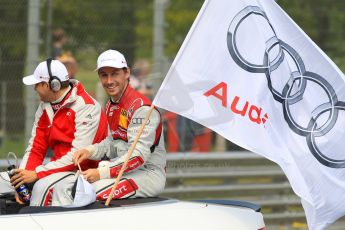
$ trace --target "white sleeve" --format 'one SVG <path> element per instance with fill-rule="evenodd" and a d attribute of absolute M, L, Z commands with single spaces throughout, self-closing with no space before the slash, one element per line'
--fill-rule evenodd
<path fill-rule="evenodd" d="M 126 172 L 129 172 L 141 167 L 150 156 L 151 152 L 151 149 L 155 143 L 156 137 L 161 134 L 162 128 L 160 125 L 161 121 L 160 113 L 155 109 L 154 109 L 151 114 L 149 119 L 136 145 L 129 162 L 127 166 Z M 126 157 L 126 154 L 133 143 L 141 126 L 140 122 L 133 123 L 132 121 L 144 120 L 145 117 L 150 108 L 149 106 L 142 106 L 135 111 L 133 115 L 127 130 L 128 144 L 121 140 L 121 144 L 116 145 L 116 150 L 118 153 L 121 152 L 122 154 L 118 154 L 119 157 L 114 161 L 110 163 L 108 167 L 103 167 L 98 169 L 100 173 L 101 179 L 108 178 L 113 178 L 117 176 L 119 171 L 123 164 Z"/>

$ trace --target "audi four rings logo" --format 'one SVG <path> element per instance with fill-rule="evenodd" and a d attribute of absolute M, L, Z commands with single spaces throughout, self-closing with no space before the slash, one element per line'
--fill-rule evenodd
<path fill-rule="evenodd" d="M 268 84 L 268 88 L 276 101 L 282 104 L 284 117 L 291 130 L 297 134 L 305 137 L 309 150 L 320 163 L 328 167 L 335 168 L 345 168 L 345 159 L 334 159 L 322 153 L 316 144 L 315 137 L 321 137 L 328 133 L 334 126 L 337 120 L 339 110 L 345 110 L 345 102 L 339 101 L 333 87 L 321 76 L 317 74 L 306 70 L 304 63 L 297 51 L 276 36 L 276 33 L 264 11 L 260 8 L 256 6 L 247 6 L 236 15 L 232 20 L 228 29 L 227 38 L 228 49 L 231 56 L 237 65 L 246 71 L 253 73 L 265 73 Z M 236 35 L 241 24 L 247 17 L 253 14 L 259 16 L 263 17 L 271 29 L 274 35 L 266 41 L 266 51 L 263 55 L 263 64 L 254 64 L 242 57 L 237 46 Z M 309 123 L 305 128 L 294 119 L 290 110 L 291 106 L 301 101 L 304 95 L 308 81 L 312 82 L 320 86 L 326 95 L 329 101 L 319 105 L 312 111 Z M 272 83 L 273 81 L 272 74 L 283 62 L 286 55 L 290 57 L 297 68 L 297 71 L 290 71 L 290 75 L 289 79 L 286 83 L 281 92 L 274 88 Z M 318 126 L 316 121 L 326 112 L 329 113 L 327 120 L 322 122 L 322 125 Z M 269 54 L 275 46 L 279 48 L 275 58 L 271 61 Z"/>
<path fill-rule="evenodd" d="M 143 123 L 145 119 L 146 118 L 132 118 L 131 123 L 134 124 L 139 124 L 139 125 Z M 147 126 L 150 122 L 150 121 L 149 119 L 146 124 Z"/>

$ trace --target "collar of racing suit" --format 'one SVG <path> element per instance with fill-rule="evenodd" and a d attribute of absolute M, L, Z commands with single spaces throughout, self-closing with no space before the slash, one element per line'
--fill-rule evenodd
<path fill-rule="evenodd" d="M 67 105 L 72 103 L 76 101 L 78 97 L 78 95 L 85 91 L 84 87 L 82 85 L 79 81 L 74 79 L 70 79 L 71 85 L 72 83 L 72 88 L 68 97 L 63 103 L 59 109 L 66 107 Z M 55 114 L 51 105 L 49 102 L 42 102 L 44 108 L 47 112 L 51 122 L 52 122 L 54 115 Z"/>
<path fill-rule="evenodd" d="M 85 90 L 81 83 L 78 81 L 74 79 L 70 79 L 70 80 L 72 87 L 70 96 L 65 100 L 61 107 L 63 107 L 67 105 L 68 104 L 75 102 L 77 99 L 77 95 L 84 91 L 86 91 Z"/>
<path fill-rule="evenodd" d="M 72 88 L 71 84 L 70 86 L 69 84 L 68 89 L 66 89 L 64 93 L 56 100 L 50 103 L 52 104 L 52 105 L 61 103 L 65 98 L 68 93 L 69 93 Z"/>

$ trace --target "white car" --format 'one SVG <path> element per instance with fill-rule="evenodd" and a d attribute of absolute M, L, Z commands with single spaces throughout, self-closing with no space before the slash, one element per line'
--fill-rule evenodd
<path fill-rule="evenodd" d="M 174 199 L 156 197 L 150 198 L 143 198 L 116 200 L 112 200 L 108 207 L 104 206 L 104 202 L 96 202 L 87 206 L 75 208 L 57 207 L 32 207 L 28 206 L 24 207 L 15 202 L 13 189 L 8 182 L 9 179 L 7 173 L 3 172 L 0 179 L 0 223 L 1 229 L 17 229 L 34 230 L 38 229 L 51 230 L 57 230 L 80 229 L 84 230 L 115 229 L 136 230 L 140 229 L 161 230 L 183 230 L 187 229 L 200 230 L 209 230 L 214 228 L 218 230 L 266 230 L 262 215 L 260 211 L 260 206 L 247 202 L 224 200 L 215 200 L 181 201 Z"/>
<path fill-rule="evenodd" d="M 161 198 L 143 198 L 120 200 L 113 200 L 108 208 L 100 202 L 81 208 L 45 207 L 23 207 L 17 215 L 18 206 L 14 201 L 7 198 L 0 198 L 1 211 L 0 220 L 0 225 L 2 229 L 9 228 L 31 230 L 41 229 L 48 230 L 56 230 L 81 229 L 85 230 L 108 229 L 117 229 L 136 230 L 140 229 L 161 230 L 193 229 L 198 230 L 208 230 L 212 229 L 223 230 L 266 230 L 262 215 L 258 206 L 244 202 L 221 200 L 202 201 L 190 202 Z"/>

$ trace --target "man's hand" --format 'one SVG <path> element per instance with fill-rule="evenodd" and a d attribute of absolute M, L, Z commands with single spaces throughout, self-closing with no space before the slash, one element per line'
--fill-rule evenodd
<path fill-rule="evenodd" d="M 15 199 L 18 204 L 24 205 L 24 203 L 19 197 L 18 193 L 16 191 L 15 193 Z"/>
<path fill-rule="evenodd" d="M 15 169 L 15 174 L 12 176 L 10 181 L 12 185 L 16 188 L 17 188 L 21 185 L 27 183 L 32 183 L 38 180 L 38 177 L 35 171 L 31 170 Z"/>
<path fill-rule="evenodd" d="M 80 164 L 83 161 L 89 158 L 90 157 L 90 153 L 89 151 L 85 149 L 81 149 L 81 150 L 76 151 L 73 156 L 73 161 L 75 164 L 76 165 Z"/>
<path fill-rule="evenodd" d="M 87 170 L 82 172 L 82 174 L 87 181 L 91 183 L 95 182 L 99 180 L 100 180 L 100 175 L 98 170 L 96 169 L 89 169 Z"/>

